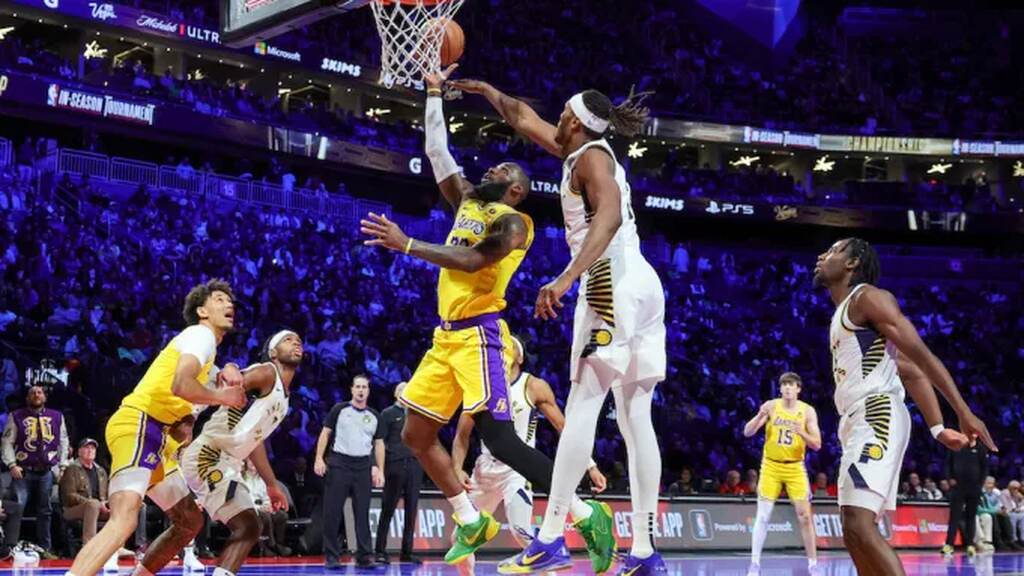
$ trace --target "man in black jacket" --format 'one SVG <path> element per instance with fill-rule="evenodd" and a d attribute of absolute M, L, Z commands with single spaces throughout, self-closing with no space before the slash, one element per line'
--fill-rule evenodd
<path fill-rule="evenodd" d="M 422 562 L 413 555 L 414 533 L 417 516 L 418 499 L 423 473 L 418 461 L 408 448 L 402 443 L 401 435 L 406 417 L 406 408 L 397 400 L 407 383 L 401 382 L 395 389 L 396 402 L 381 413 L 375 437 L 375 452 L 378 468 L 382 469 L 385 480 L 381 504 L 381 510 L 375 543 L 376 561 L 387 565 L 390 560 L 386 550 L 390 525 L 399 499 L 404 500 L 404 518 L 400 560 L 417 564 Z"/>
<path fill-rule="evenodd" d="M 956 482 L 949 494 L 950 504 L 950 516 L 946 541 L 941 552 L 948 557 L 953 554 L 953 548 L 958 528 L 962 531 L 964 545 L 968 554 L 973 556 L 975 552 L 974 542 L 976 529 L 976 517 L 981 495 L 982 486 L 988 470 L 987 457 L 987 450 L 982 443 L 972 440 L 969 446 L 957 452 L 948 451 L 945 462 L 945 476 Z"/>

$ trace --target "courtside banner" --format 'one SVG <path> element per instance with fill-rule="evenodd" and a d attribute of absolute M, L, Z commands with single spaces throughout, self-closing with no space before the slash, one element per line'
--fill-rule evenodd
<path fill-rule="evenodd" d="M 741 550 L 749 548 L 757 501 L 719 498 L 688 498 L 684 500 L 661 500 L 655 523 L 656 536 L 659 549 L 669 551 L 692 550 Z M 939 548 L 944 543 L 948 521 L 947 503 L 915 503 L 900 506 L 879 524 L 880 531 L 893 546 L 901 548 Z M 443 552 L 448 549 L 454 524 L 451 508 L 442 496 L 424 495 L 420 497 L 415 534 L 415 550 L 423 552 Z M 798 522 L 793 507 L 781 501 L 774 509 L 766 544 L 767 548 L 801 548 L 802 544 Z M 838 506 L 834 501 L 815 503 L 813 522 L 819 548 L 845 548 Z M 620 547 L 630 547 L 632 539 L 630 501 L 621 499 L 606 499 L 614 514 L 614 528 Z M 494 516 L 502 525 L 502 530 L 496 538 L 486 545 L 485 550 L 511 552 L 519 549 L 508 527 L 503 509 L 499 506 Z M 398 552 L 405 519 L 400 505 L 391 523 L 388 535 L 388 548 Z M 566 527 L 566 542 L 573 550 L 584 550 L 584 543 L 569 521 Z M 370 505 L 371 530 L 375 533 L 380 513 L 380 499 L 376 496 Z M 539 527 L 546 507 L 546 498 L 536 498 L 534 524 Z M 351 509 L 346 507 L 346 528 L 351 532 L 353 528 Z M 354 533 L 350 533 L 349 542 L 355 542 Z"/>

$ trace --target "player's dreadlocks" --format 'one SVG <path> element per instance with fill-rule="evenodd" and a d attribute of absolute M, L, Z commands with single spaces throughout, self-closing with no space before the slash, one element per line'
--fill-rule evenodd
<path fill-rule="evenodd" d="M 601 92 L 591 89 L 584 91 L 582 95 L 584 103 L 588 109 L 601 119 L 609 121 L 610 127 L 616 134 L 629 138 L 640 132 L 646 122 L 650 112 L 649 108 L 643 105 L 643 101 L 654 92 L 647 91 L 636 93 L 633 86 L 630 90 L 628 97 L 617 106 L 613 105 L 610 99 Z M 603 135 L 584 127 L 584 131 L 592 138 L 599 138 Z"/>
<path fill-rule="evenodd" d="M 863 283 L 874 285 L 878 282 L 880 275 L 880 262 L 876 251 L 868 242 L 862 239 L 856 237 L 847 239 L 846 250 L 848 259 L 858 258 L 858 264 L 851 277 L 849 285 L 854 286 Z"/>

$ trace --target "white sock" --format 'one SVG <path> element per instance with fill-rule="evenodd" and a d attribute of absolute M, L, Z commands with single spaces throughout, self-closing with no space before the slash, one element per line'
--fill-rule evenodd
<path fill-rule="evenodd" d="M 550 543 L 563 535 L 566 517 L 576 498 L 575 491 L 588 466 L 594 443 L 597 423 L 608 389 L 612 383 L 611 377 L 602 382 L 591 363 L 585 362 L 582 368 L 581 380 L 573 384 L 566 404 L 564 428 L 561 433 L 554 463 L 554 468 L 547 510 L 539 534 L 540 541 Z"/>
<path fill-rule="evenodd" d="M 768 530 L 768 524 L 775 503 L 770 500 L 758 499 L 757 504 L 757 512 L 752 537 L 751 559 L 752 563 L 759 565 Z"/>
<path fill-rule="evenodd" d="M 809 558 L 808 561 L 808 568 L 811 569 L 815 568 L 817 565 L 817 559 L 813 558 Z"/>
<path fill-rule="evenodd" d="M 154 576 L 141 562 L 137 564 L 132 573 L 132 576 Z"/>
<path fill-rule="evenodd" d="M 627 448 L 631 498 L 633 513 L 633 539 L 630 555 L 642 559 L 650 557 L 655 551 L 655 525 L 662 466 L 661 456 L 651 417 L 651 409 L 655 382 L 632 382 L 613 388 L 619 428 Z"/>
<path fill-rule="evenodd" d="M 213 572 L 213 576 L 235 576 L 235 574 L 220 567 L 216 567 Z"/>
<path fill-rule="evenodd" d="M 464 490 L 455 496 L 448 499 L 459 521 L 463 524 L 470 524 L 475 522 L 480 519 L 480 514 L 478 510 L 472 502 Z"/>
<path fill-rule="evenodd" d="M 184 557 L 195 556 L 194 544 L 191 543 L 183 548 L 183 553 Z"/>
<path fill-rule="evenodd" d="M 584 502 L 579 497 L 574 495 L 570 507 L 570 511 L 574 522 L 579 522 L 589 518 L 592 513 L 591 507 Z"/>

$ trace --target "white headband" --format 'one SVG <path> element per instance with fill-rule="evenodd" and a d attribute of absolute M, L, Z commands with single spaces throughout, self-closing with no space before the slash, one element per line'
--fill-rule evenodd
<path fill-rule="evenodd" d="M 293 331 L 289 330 L 281 330 L 272 337 L 269 342 L 267 353 L 276 348 L 276 347 L 286 336 L 290 335 L 294 335 L 298 338 L 298 334 Z"/>
<path fill-rule="evenodd" d="M 569 105 L 573 112 L 583 125 L 592 131 L 598 134 L 603 134 L 607 129 L 609 125 L 609 121 L 600 118 L 588 109 L 584 102 L 582 93 L 578 93 L 569 99 Z"/>

